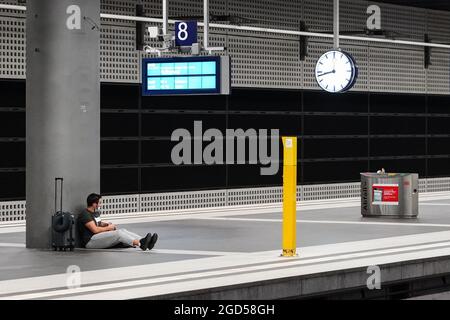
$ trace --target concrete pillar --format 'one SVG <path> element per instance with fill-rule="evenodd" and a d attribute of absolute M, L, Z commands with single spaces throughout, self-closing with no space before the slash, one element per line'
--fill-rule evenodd
<path fill-rule="evenodd" d="M 100 191 L 100 95 L 99 68 L 100 24 L 100 0 L 27 0 L 27 68 L 26 91 L 26 248 L 51 248 L 51 217 L 54 212 L 54 177 L 64 177 L 64 210 L 77 214 L 84 206 L 88 193 Z"/>

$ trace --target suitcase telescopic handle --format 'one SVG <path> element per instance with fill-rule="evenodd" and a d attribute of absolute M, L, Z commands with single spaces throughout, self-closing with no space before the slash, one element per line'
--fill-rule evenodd
<path fill-rule="evenodd" d="M 58 182 L 60 182 L 60 212 L 62 212 L 63 202 L 63 178 L 59 177 L 55 178 L 55 212 L 57 212 L 57 200 Z"/>

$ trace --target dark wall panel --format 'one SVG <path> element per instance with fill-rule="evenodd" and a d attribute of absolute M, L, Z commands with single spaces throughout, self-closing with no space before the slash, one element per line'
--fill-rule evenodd
<path fill-rule="evenodd" d="M 252 111 L 301 111 L 301 91 L 286 90 L 282 91 L 278 90 L 248 89 L 233 89 L 232 94 L 229 98 L 229 110 L 236 111 L 243 111 L 247 110 Z"/>
<path fill-rule="evenodd" d="M 304 120 L 304 134 L 307 135 L 367 135 L 368 129 L 368 124 L 367 117 L 361 116 L 315 116 L 305 115 Z"/>
<path fill-rule="evenodd" d="M 450 162 L 450 158 L 442 158 L 438 159 L 429 159 L 428 162 L 428 174 L 429 176 L 440 177 L 448 177 L 449 175 Z"/>
<path fill-rule="evenodd" d="M 109 84 L 102 84 L 101 87 L 101 109 L 138 109 L 139 107 L 140 85 L 131 85 Z"/>
<path fill-rule="evenodd" d="M 243 165 L 237 164 L 228 165 L 228 187 L 233 188 L 244 187 L 273 186 L 282 184 L 282 176 L 283 168 L 282 164 L 279 164 L 277 173 L 274 175 L 261 175 L 261 168 L 269 166 L 263 165 L 251 165 L 247 164 Z"/>
<path fill-rule="evenodd" d="M 144 164 L 163 164 L 172 165 L 171 154 L 173 148 L 180 142 L 176 141 L 170 141 L 170 139 L 158 140 L 152 140 L 142 141 L 142 157 L 141 162 Z M 187 140 L 190 144 L 191 156 L 191 162 L 193 162 L 194 152 L 194 140 L 189 139 Z M 202 141 L 202 152 L 207 145 L 212 142 L 206 141 Z M 221 138 L 223 145 L 223 153 L 225 158 L 225 140 Z"/>
<path fill-rule="evenodd" d="M 304 155 L 303 155 L 305 159 L 323 158 L 337 158 L 360 157 L 368 157 L 368 141 L 365 137 L 364 139 L 305 139 L 303 143 L 304 145 Z"/>
<path fill-rule="evenodd" d="M 106 165 L 139 164 L 139 141 L 101 141 L 101 165 Z"/>
<path fill-rule="evenodd" d="M 172 148 L 180 142 L 170 141 L 170 139 L 165 139 L 163 140 L 154 140 L 142 141 L 142 157 L 141 162 L 145 164 L 171 164 L 171 154 Z M 191 144 L 193 143 L 191 140 Z"/>
<path fill-rule="evenodd" d="M 450 135 L 450 117 L 432 117 L 428 119 L 428 130 L 430 134 L 443 134 Z"/>
<path fill-rule="evenodd" d="M 25 167 L 25 142 L 0 142 L 0 168 L 8 168 L 21 167 Z"/>
<path fill-rule="evenodd" d="M 414 117 L 384 116 L 372 116 L 370 119 L 370 133 L 374 135 L 398 134 L 423 135 L 426 133 L 426 117 Z"/>
<path fill-rule="evenodd" d="M 370 156 L 374 157 L 383 156 L 406 156 L 413 155 L 422 156 L 426 154 L 426 140 L 423 138 L 395 138 L 383 139 L 375 138 L 371 139 L 370 146 Z"/>
<path fill-rule="evenodd" d="M 450 155 L 450 137 L 446 138 L 432 138 L 428 139 L 428 153 L 431 155 Z"/>
<path fill-rule="evenodd" d="M 16 200 L 25 198 L 25 172 L 0 172 L 0 199 L 4 201 L 5 200 Z"/>
<path fill-rule="evenodd" d="M 373 113 L 424 113 L 426 110 L 426 96 L 424 95 L 391 94 L 371 93 L 370 96 L 370 111 Z"/>
<path fill-rule="evenodd" d="M 18 137 L 25 138 L 25 112 L 0 112 L 0 137 Z"/>
<path fill-rule="evenodd" d="M 303 179 L 304 183 L 332 183 L 337 182 L 360 181 L 360 172 L 366 172 L 368 168 L 367 161 L 341 161 L 337 162 L 312 162 L 302 164 L 304 175 Z"/>
<path fill-rule="evenodd" d="M 427 97 L 428 113 L 446 114 L 450 114 L 450 95 L 446 96 L 438 95 L 431 95 Z"/>
<path fill-rule="evenodd" d="M 187 190 L 206 189 L 223 189 L 226 185 L 226 167 L 219 165 L 213 165 L 183 166 L 178 166 L 159 167 L 149 168 L 143 168 L 141 177 L 142 181 L 142 192 L 163 192 Z"/>
<path fill-rule="evenodd" d="M 224 135 L 227 129 L 280 129 L 280 135 L 294 135 L 299 137 L 298 155 L 299 163 L 299 183 L 315 183 L 359 181 L 359 171 L 375 171 L 382 167 L 389 171 L 406 172 L 417 172 L 423 177 L 450 176 L 450 95 L 428 95 L 352 92 L 336 95 L 318 91 L 241 88 L 233 88 L 231 96 L 207 96 L 141 97 L 140 85 L 101 83 L 101 165 L 101 192 L 108 194 L 266 186 L 281 185 L 282 162 L 275 176 L 261 176 L 260 171 L 261 165 L 188 165 L 174 166 L 171 161 L 171 150 L 178 143 L 170 140 L 171 133 L 178 128 L 187 129 L 192 136 L 194 121 L 202 121 L 203 127 L 202 134 L 209 128 L 218 128 Z M 18 199 L 25 197 L 25 141 L 25 81 L 2 80 L 0 84 L 0 171 L 0 199 Z M 280 140 L 280 156 L 282 159 L 282 146 Z M 204 147 L 210 142 L 202 142 Z"/>
<path fill-rule="evenodd" d="M 139 192 L 138 181 L 138 169 L 134 168 L 122 168 L 106 169 L 102 168 L 101 171 L 101 193 L 106 194 L 131 194 Z M 98 192 L 94 190 L 93 192 Z"/>
<path fill-rule="evenodd" d="M 26 85 L 25 81 L 0 80 L 0 107 L 18 107 L 25 108 L 25 89 Z"/>
<path fill-rule="evenodd" d="M 304 111 L 309 112 L 334 112 L 338 113 L 343 112 L 353 112 L 364 113 L 368 111 L 368 98 L 366 93 L 359 93 L 351 92 L 344 94 L 337 94 L 339 95 L 318 91 L 304 91 Z"/>
<path fill-rule="evenodd" d="M 202 96 L 156 96 L 152 97 L 146 96 L 142 97 L 142 109 L 159 110 L 200 110 L 223 111 L 226 109 L 226 96 L 216 96 L 210 95 Z"/>
<path fill-rule="evenodd" d="M 101 137 L 124 137 L 139 136 L 139 121 L 138 114 L 132 113 L 101 113 Z"/>
<path fill-rule="evenodd" d="M 279 135 L 286 135 L 297 136 L 301 134 L 301 117 L 294 115 L 261 115 L 243 114 L 245 115 L 230 114 L 228 122 L 228 128 L 233 129 L 241 129 L 246 130 L 251 128 L 256 130 L 258 135 L 259 129 L 267 129 L 267 134 L 270 134 L 270 129 L 279 129 Z"/>
<path fill-rule="evenodd" d="M 190 135 L 194 136 L 194 121 L 202 121 L 202 135 L 208 128 L 216 128 L 225 133 L 226 120 L 225 115 L 215 114 L 178 114 L 168 113 L 166 114 L 142 114 L 142 135 L 149 137 L 159 136 L 162 137 L 171 137 L 172 133 L 177 129 L 184 129 L 188 130 Z"/>

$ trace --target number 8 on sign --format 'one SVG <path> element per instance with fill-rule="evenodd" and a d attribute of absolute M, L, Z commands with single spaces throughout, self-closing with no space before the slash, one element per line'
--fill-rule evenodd
<path fill-rule="evenodd" d="M 193 43 L 197 43 L 197 22 L 195 21 L 185 21 L 181 22 L 176 22 L 175 25 L 175 45 L 178 46 L 192 46 Z"/>
<path fill-rule="evenodd" d="M 177 37 L 180 41 L 184 41 L 188 38 L 187 25 L 185 22 L 183 22 L 178 25 L 179 31 L 178 29 Z"/>

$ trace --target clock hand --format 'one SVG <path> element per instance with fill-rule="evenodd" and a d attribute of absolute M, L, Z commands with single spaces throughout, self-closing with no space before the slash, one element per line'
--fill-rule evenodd
<path fill-rule="evenodd" d="M 335 73 L 335 70 L 331 70 L 333 71 L 326 72 L 319 75 L 317 76 L 320 77 L 331 73 Z"/>

